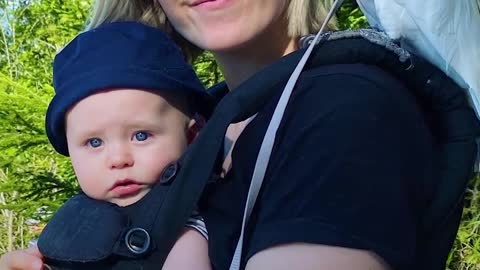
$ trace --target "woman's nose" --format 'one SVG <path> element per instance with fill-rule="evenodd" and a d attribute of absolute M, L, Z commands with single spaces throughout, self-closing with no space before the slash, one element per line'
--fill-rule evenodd
<path fill-rule="evenodd" d="M 128 146 L 115 146 L 115 147 L 111 147 L 108 152 L 108 165 L 110 169 L 120 169 L 128 167 L 133 166 L 134 162 L 133 156 Z"/>

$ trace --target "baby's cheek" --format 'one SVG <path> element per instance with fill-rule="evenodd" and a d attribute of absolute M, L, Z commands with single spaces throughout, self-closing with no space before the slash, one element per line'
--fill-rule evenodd
<path fill-rule="evenodd" d="M 100 199 L 104 199 L 105 193 L 105 188 L 102 182 L 103 176 L 96 172 L 95 168 L 91 168 L 89 169 L 85 166 L 77 166 L 76 167 L 74 163 L 74 170 L 79 184 L 82 191 L 87 195 L 92 198 L 102 200 Z"/>
<path fill-rule="evenodd" d="M 97 182 L 101 181 L 100 179 L 96 181 L 92 181 L 91 179 L 87 180 L 84 178 L 80 178 L 78 181 L 81 189 L 86 195 L 94 199 L 102 200 L 106 199 L 104 197 L 104 188 Z"/>
<path fill-rule="evenodd" d="M 146 166 L 145 171 L 150 173 L 149 174 L 150 178 L 153 178 L 158 179 L 162 174 L 165 168 L 170 164 L 176 161 L 175 159 L 171 158 L 172 159 L 167 159 L 163 157 L 162 158 L 158 158 L 155 162 L 154 160 L 150 160 L 147 162 L 145 162 Z"/>
<path fill-rule="evenodd" d="M 156 155 L 159 158 L 149 158 L 151 159 L 145 161 L 145 166 L 143 170 L 143 172 L 147 173 L 147 177 L 150 181 L 155 182 L 159 180 L 163 173 L 166 168 L 170 165 L 177 162 L 180 157 L 179 155 L 161 156 Z"/>

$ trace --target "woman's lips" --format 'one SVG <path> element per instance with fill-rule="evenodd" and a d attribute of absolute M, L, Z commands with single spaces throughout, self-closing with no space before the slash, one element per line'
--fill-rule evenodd
<path fill-rule="evenodd" d="M 190 6 L 196 9 L 207 11 L 219 10 L 227 7 L 227 6 L 234 1 L 230 0 L 198 0 L 193 2 Z"/>
<path fill-rule="evenodd" d="M 202 4 L 206 2 L 214 1 L 216 0 L 195 0 L 197 1 L 193 1 L 190 5 L 191 6 L 197 6 Z"/>

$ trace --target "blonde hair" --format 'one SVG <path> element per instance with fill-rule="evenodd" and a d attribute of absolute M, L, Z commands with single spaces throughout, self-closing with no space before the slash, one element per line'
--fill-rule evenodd
<path fill-rule="evenodd" d="M 152 27 L 158 28 L 168 33 L 182 50 L 188 62 L 192 62 L 202 51 L 202 50 L 185 39 L 176 32 L 173 29 L 168 21 L 164 12 L 156 0 L 95 0 L 92 11 L 91 17 L 86 27 L 86 31 L 107 23 L 122 21 L 136 21 Z"/>
<path fill-rule="evenodd" d="M 114 0 L 96 0 L 93 7 L 92 16 L 86 28 L 88 30 L 95 28 L 105 23 L 120 21 L 137 21 L 147 25 L 161 29 L 165 31 L 169 30 L 167 26 L 165 14 L 157 9 L 160 8 L 155 4 L 155 1 L 148 1 L 128 0 L 124 1 Z"/>
<path fill-rule="evenodd" d="M 179 35 L 171 26 L 157 0 L 95 0 L 91 18 L 87 27 L 87 30 L 97 27 L 101 24 L 118 21 L 137 21 L 150 26 L 159 28 L 169 33 L 172 37 L 182 49 L 188 61 L 191 61 L 202 52 L 202 50 Z M 290 37 L 296 38 L 310 34 L 315 34 L 320 28 L 332 4 L 333 0 L 290 0 L 286 13 L 288 20 L 288 33 Z M 337 30 L 336 25 L 335 18 L 328 23 L 328 30 Z"/>
<path fill-rule="evenodd" d="M 291 0 L 287 10 L 288 22 L 288 33 L 290 37 L 296 38 L 311 34 L 316 34 L 319 30 L 329 11 L 333 4 L 333 0 Z M 332 18 L 327 25 L 327 30 L 334 31 L 332 30 L 337 30 L 336 18 Z"/>

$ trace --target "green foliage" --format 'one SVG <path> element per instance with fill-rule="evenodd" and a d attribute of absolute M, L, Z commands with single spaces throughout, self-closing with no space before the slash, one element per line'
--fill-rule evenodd
<path fill-rule="evenodd" d="M 205 52 L 196 59 L 193 64 L 195 70 L 199 78 L 203 83 L 206 87 L 210 87 L 214 85 L 223 80 L 223 76 L 211 53 Z"/>
<path fill-rule="evenodd" d="M 356 0 L 346 0 L 343 4 L 337 13 L 337 18 L 340 29 L 359 29 L 368 27 L 368 23 L 365 17 L 362 13 L 355 1 Z"/>
<path fill-rule="evenodd" d="M 72 0 L 68 1 L 52 0 L 32 0 L 28 1 L 10 0 L 0 2 L 0 32 L 0 123 L 0 197 L 0 254 L 11 249 L 23 248 L 31 237 L 35 237 L 37 223 L 41 224 L 69 197 L 78 192 L 78 186 L 73 175 L 69 161 L 55 153 L 49 144 L 44 129 L 44 116 L 49 101 L 54 93 L 51 84 L 51 63 L 56 52 L 82 29 L 90 7 L 90 1 Z"/>
<path fill-rule="evenodd" d="M 465 269 L 466 270 L 476 270 L 480 269 L 480 177 L 477 177 L 471 184 L 466 194 L 466 203 L 463 214 L 462 222 L 459 229 L 452 253 L 450 254 L 449 261 L 449 270 Z"/>

